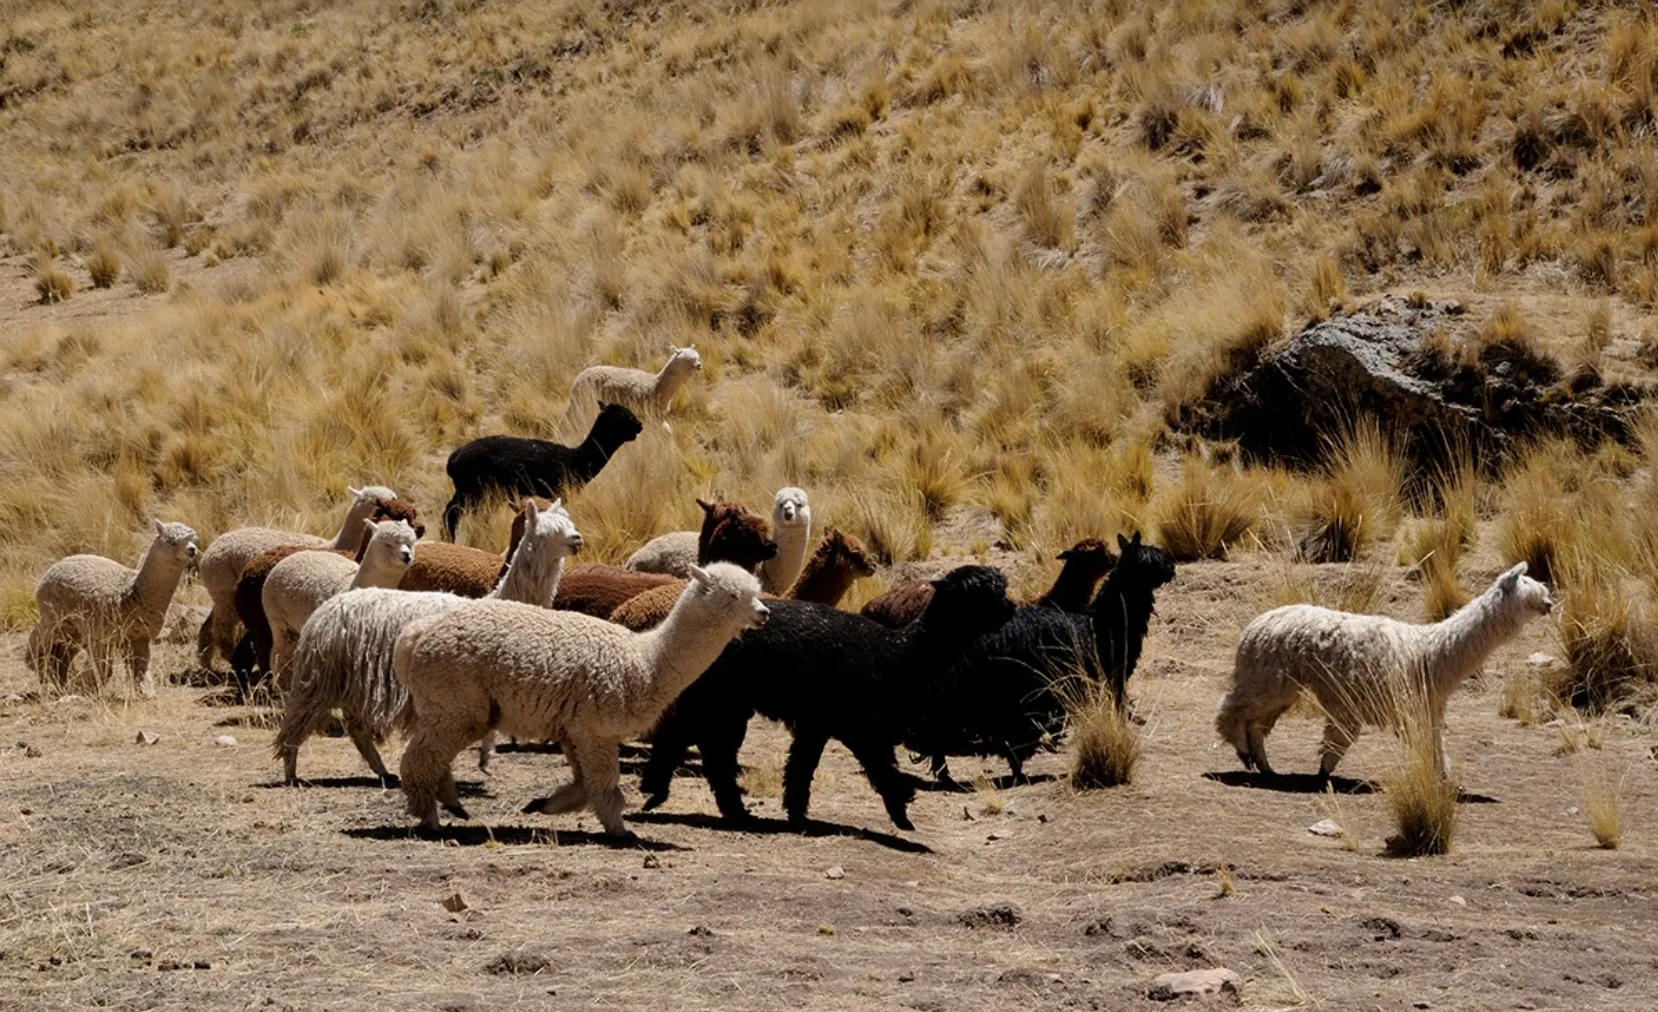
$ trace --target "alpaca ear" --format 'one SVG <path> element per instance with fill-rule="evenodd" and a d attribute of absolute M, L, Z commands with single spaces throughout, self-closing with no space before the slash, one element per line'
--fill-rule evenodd
<path fill-rule="evenodd" d="M 533 498 L 526 498 L 524 506 L 524 511 L 527 522 L 534 524 L 539 514 L 539 510 Z"/>
<path fill-rule="evenodd" d="M 1126 551 L 1131 547 L 1131 543 L 1119 533 L 1117 536 L 1117 540 L 1120 549 Z"/>
<path fill-rule="evenodd" d="M 711 577 L 709 573 L 699 566 L 693 564 L 689 571 L 692 578 L 699 584 L 705 587 L 711 583 Z"/>
<path fill-rule="evenodd" d="M 1133 536 L 1131 543 L 1131 547 L 1139 547 L 1141 544 L 1141 540 L 1142 536 L 1140 531 L 1137 530 Z"/>
<path fill-rule="evenodd" d="M 715 508 L 715 504 L 703 500 L 699 498 L 694 501 L 705 513 L 711 514 Z"/>
<path fill-rule="evenodd" d="M 347 493 L 354 499 L 362 497 L 364 489 L 347 486 Z"/>
<path fill-rule="evenodd" d="M 550 507 L 548 507 L 548 511 L 553 512 L 560 512 L 564 510 L 562 499 L 562 496 L 554 499 Z"/>
<path fill-rule="evenodd" d="M 1525 561 L 1521 561 L 1501 576 L 1499 580 L 1500 585 L 1505 591 L 1513 589 L 1517 584 L 1519 579 L 1527 570 L 1528 566 Z"/>
<path fill-rule="evenodd" d="M 1056 559 L 1060 561 L 1065 561 L 1074 557 L 1075 553 L 1070 549 L 1066 549 L 1057 554 Z"/>
<path fill-rule="evenodd" d="M 156 534 L 160 535 L 164 533 L 164 524 L 157 518 L 152 518 Z"/>

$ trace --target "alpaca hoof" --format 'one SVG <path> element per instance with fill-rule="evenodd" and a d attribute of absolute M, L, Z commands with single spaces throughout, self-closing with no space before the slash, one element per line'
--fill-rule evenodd
<path fill-rule="evenodd" d="M 458 804 L 452 804 L 444 803 L 443 808 L 452 816 L 459 819 L 470 820 L 470 815 L 464 807 Z"/>
<path fill-rule="evenodd" d="M 521 809 L 521 814 L 539 814 L 545 812 L 545 807 L 552 799 L 547 797 L 533 799 Z"/>
<path fill-rule="evenodd" d="M 891 812 L 889 814 L 895 827 L 902 831 L 914 831 L 915 827 L 905 812 Z"/>
<path fill-rule="evenodd" d="M 641 811 L 650 811 L 656 809 L 666 802 L 668 795 L 666 792 L 649 794 L 645 799 L 641 807 Z"/>
<path fill-rule="evenodd" d="M 378 776 L 383 789 L 400 789 L 401 783 L 399 776 L 395 774 L 386 773 Z"/>

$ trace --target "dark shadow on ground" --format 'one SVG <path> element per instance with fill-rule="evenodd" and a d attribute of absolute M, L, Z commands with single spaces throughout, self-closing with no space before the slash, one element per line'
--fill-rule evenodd
<path fill-rule="evenodd" d="M 606 834 L 575 830 L 559 830 L 549 827 L 466 825 L 444 825 L 434 833 L 421 832 L 410 826 L 388 826 L 346 829 L 342 834 L 357 839 L 385 841 L 424 840 L 435 842 L 449 842 L 465 847 L 493 844 L 507 846 L 597 846 L 625 850 L 664 851 L 683 851 L 691 849 L 675 844 L 636 837 L 613 837 Z"/>
<path fill-rule="evenodd" d="M 800 829 L 792 826 L 785 820 L 754 816 L 741 823 L 729 822 L 721 817 L 702 813 L 673 813 L 653 811 L 628 814 L 627 819 L 635 823 L 673 825 L 761 835 L 796 835 L 808 837 L 824 837 L 841 836 L 858 839 L 901 852 L 927 854 L 935 853 L 924 844 L 892 834 L 809 819 Z"/>
<path fill-rule="evenodd" d="M 996 790 L 1006 790 L 1019 787 L 1056 781 L 1058 777 L 1053 774 L 1042 773 L 1040 774 L 1028 774 L 1022 779 L 1016 779 L 1011 773 L 991 778 L 989 782 Z M 970 794 L 976 791 L 976 785 L 972 782 L 958 780 L 952 783 L 943 783 L 928 779 L 916 778 L 916 788 L 921 791 Z"/>
<path fill-rule="evenodd" d="M 373 775 L 346 777 L 333 777 L 301 778 L 297 789 L 313 788 L 326 789 L 377 789 L 396 790 L 401 785 L 396 774 L 389 774 L 384 783 Z M 491 796 L 483 783 L 471 782 L 457 782 L 457 792 L 461 797 L 480 798 Z M 252 785 L 264 789 L 281 789 L 289 786 L 281 781 L 272 781 Z"/>
<path fill-rule="evenodd" d="M 1202 774 L 1204 778 L 1230 786 L 1255 788 L 1286 793 L 1321 794 L 1325 792 L 1327 783 L 1338 794 L 1360 795 L 1382 793 L 1382 786 L 1374 781 L 1354 779 L 1333 775 L 1326 779 L 1316 774 L 1266 774 L 1241 770 L 1229 770 Z M 1462 804 L 1482 804 L 1501 803 L 1496 798 L 1463 790 L 1457 800 Z"/>

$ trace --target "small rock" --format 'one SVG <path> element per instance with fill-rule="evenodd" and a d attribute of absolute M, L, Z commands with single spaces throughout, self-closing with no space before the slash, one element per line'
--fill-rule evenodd
<path fill-rule="evenodd" d="M 1432 1008 L 1431 1004 L 1426 1001 L 1414 1001 L 1412 1008 L 1420 1010 L 1427 1010 Z"/>
<path fill-rule="evenodd" d="M 0 702 L 8 704 L 18 704 L 26 702 L 25 696 L 15 693 L 7 694 Z"/>
<path fill-rule="evenodd" d="M 215 744 L 224 747 L 235 747 L 239 744 L 235 737 L 228 735 L 220 735 L 215 740 Z"/>
<path fill-rule="evenodd" d="M 1048 823 L 1048 819 L 1045 813 L 1039 813 L 1037 817 L 1038 822 L 1044 824 Z"/>
<path fill-rule="evenodd" d="M 442 905 L 444 909 L 451 913 L 458 913 L 470 909 L 469 905 L 462 894 L 457 891 L 442 901 Z"/>
<path fill-rule="evenodd" d="M 897 979 L 900 982 L 906 983 L 913 982 L 916 978 L 914 971 L 907 971 L 900 974 Z"/>
<path fill-rule="evenodd" d="M 1451 904 L 1465 907 L 1468 905 L 1468 901 L 1463 897 L 1459 895 L 1452 895 L 1448 901 Z"/>
<path fill-rule="evenodd" d="M 899 915 L 905 917 L 912 917 L 914 913 L 912 908 L 905 906 L 901 906 L 895 909 Z"/>
<path fill-rule="evenodd" d="M 131 959 L 142 961 L 149 961 L 153 959 L 153 954 L 151 950 L 145 949 L 134 949 L 129 955 Z"/>
<path fill-rule="evenodd" d="M 987 841 L 997 841 L 1011 838 L 1012 834 L 1008 832 L 998 830 L 987 834 Z"/>
<path fill-rule="evenodd" d="M 1311 834 L 1327 837 L 1339 837 L 1343 834 L 1338 824 L 1332 819 L 1324 819 L 1307 828 Z"/>
<path fill-rule="evenodd" d="M 193 968 L 199 970 L 208 970 L 212 969 L 212 965 L 210 961 L 204 960 L 196 960 L 193 964 Z"/>
<path fill-rule="evenodd" d="M 1200 996 L 1223 993 L 1237 994 L 1242 981 L 1237 974 L 1225 968 L 1212 968 L 1175 973 L 1165 973 L 1155 979 L 1147 993 L 1149 999 L 1165 1001 L 1190 996 Z"/>
<path fill-rule="evenodd" d="M 1361 927 L 1367 929 L 1373 933 L 1374 940 L 1397 939 L 1402 936 L 1402 926 L 1395 920 L 1385 917 L 1373 917 L 1362 922 Z"/>
<path fill-rule="evenodd" d="M 154 732 L 146 730 L 140 730 L 135 739 L 135 744 L 144 745 L 152 745 L 160 740 L 160 735 Z"/>
<path fill-rule="evenodd" d="M 919 888 L 919 880 L 907 880 L 902 883 L 906 888 Z"/>
<path fill-rule="evenodd" d="M 80 701 L 83 697 L 77 694 L 67 694 L 57 698 L 54 702 L 54 705 L 61 705 Z"/>
<path fill-rule="evenodd" d="M 701 925 L 696 925 L 686 931 L 688 935 L 699 937 L 712 937 L 714 933 L 708 927 Z"/>
<path fill-rule="evenodd" d="M 1022 922 L 1022 911 L 1016 905 L 1009 903 L 1001 903 L 974 908 L 966 911 L 958 916 L 958 921 L 965 926 L 971 928 L 981 928 L 985 927 L 1005 929 L 1011 929 Z"/>
<path fill-rule="evenodd" d="M 839 865 L 832 865 L 824 871 L 825 878 L 832 880 L 839 880 L 844 878 L 845 874 L 843 868 Z"/>
<path fill-rule="evenodd" d="M 818 932 L 819 934 L 825 936 L 832 936 L 837 932 L 832 924 L 824 923 L 819 925 Z"/>
<path fill-rule="evenodd" d="M 654 854 L 647 854 L 643 860 L 643 869 L 661 869 L 661 863 L 659 857 Z"/>
<path fill-rule="evenodd" d="M 1557 659 L 1548 654 L 1541 652 L 1532 652 L 1526 659 L 1527 664 L 1534 667 L 1546 667 L 1555 663 Z"/>

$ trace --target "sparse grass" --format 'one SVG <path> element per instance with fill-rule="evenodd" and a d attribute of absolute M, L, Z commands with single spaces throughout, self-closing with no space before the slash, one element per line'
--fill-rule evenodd
<path fill-rule="evenodd" d="M 1074 691 L 1067 702 L 1070 736 L 1074 745 L 1069 780 L 1074 788 L 1085 790 L 1112 787 L 1131 783 L 1144 750 L 1138 728 L 1118 707 L 1110 690 L 1104 686 L 1087 685 Z"/>
<path fill-rule="evenodd" d="M 159 252 L 152 250 L 139 250 L 129 255 L 129 265 L 127 273 L 140 292 L 147 294 L 159 294 L 167 292 L 171 286 L 171 272 L 164 257 Z"/>
<path fill-rule="evenodd" d="M 1599 713 L 1620 706 L 1658 680 L 1658 636 L 1639 596 L 1634 596 L 1611 574 L 1575 582 L 1566 595 L 1559 624 L 1567 664 L 1557 672 L 1554 683 L 1545 687 L 1550 696 L 1576 707 Z"/>
<path fill-rule="evenodd" d="M 1246 479 L 1224 468 L 1216 468 L 1193 456 L 1185 462 L 1181 482 L 1159 499 L 1154 508 L 1159 543 L 1178 562 L 1227 558 L 1228 548 L 1246 538 L 1259 519 L 1259 496 Z"/>
<path fill-rule="evenodd" d="M 1383 777 L 1383 787 L 1395 830 L 1386 843 L 1388 854 L 1400 857 L 1428 856 L 1450 853 L 1460 817 L 1458 801 L 1461 792 L 1457 784 L 1439 773 L 1433 739 L 1420 703 L 1405 701 L 1405 717 L 1398 736 L 1401 754 L 1396 762 Z"/>
<path fill-rule="evenodd" d="M 1621 798 L 1623 776 L 1614 780 L 1603 765 L 1581 760 L 1577 765 L 1581 784 L 1582 810 L 1587 824 L 1599 847 L 1609 850 L 1619 849 L 1623 841 L 1623 804 Z"/>
<path fill-rule="evenodd" d="M 51 258 L 43 255 L 39 258 L 34 266 L 34 286 L 39 303 L 50 304 L 61 302 L 70 298 L 74 290 L 73 280 Z"/>
<path fill-rule="evenodd" d="M 991 816 L 1001 814 L 1005 809 L 1005 802 L 1001 793 L 992 780 L 982 772 L 974 777 L 973 783 L 975 794 L 979 802 L 981 815 Z"/>
<path fill-rule="evenodd" d="M 1326 783 L 1324 796 L 1321 800 L 1321 807 L 1326 817 L 1334 823 L 1339 833 L 1338 839 L 1343 849 L 1352 852 L 1357 852 L 1361 846 L 1358 838 L 1352 829 L 1352 824 L 1347 818 L 1340 803 L 1339 798 L 1332 785 Z"/>
<path fill-rule="evenodd" d="M 1216 899 L 1232 897 L 1236 894 L 1236 884 L 1233 870 L 1229 864 L 1222 863 L 1215 868 L 1215 878 L 1218 891 Z"/>
<path fill-rule="evenodd" d="M 100 240 L 86 260 L 86 266 L 94 288 L 110 288 L 119 280 L 122 266 L 118 251 L 113 243 L 107 240 Z"/>

